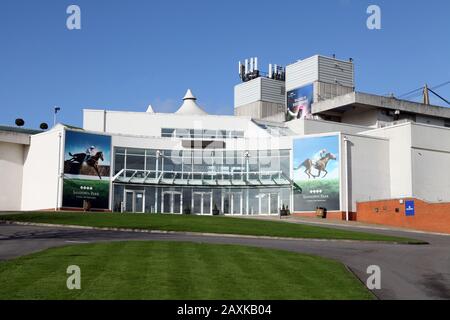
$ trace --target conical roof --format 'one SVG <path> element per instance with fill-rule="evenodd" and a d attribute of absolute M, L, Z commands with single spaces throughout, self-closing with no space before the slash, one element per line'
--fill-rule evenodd
<path fill-rule="evenodd" d="M 192 100 L 196 100 L 196 97 L 195 97 L 190 89 L 188 89 L 184 97 L 183 96 L 183 100 L 187 100 L 191 99 Z"/>
<path fill-rule="evenodd" d="M 149 104 L 146 112 L 149 113 L 154 113 L 154 111 L 152 106 L 150 103 L 150 106 Z"/>
<path fill-rule="evenodd" d="M 179 109 L 175 112 L 176 114 L 197 115 L 207 115 L 207 114 L 196 102 L 196 97 L 195 97 L 190 89 L 188 89 L 183 99 L 183 103 Z"/>

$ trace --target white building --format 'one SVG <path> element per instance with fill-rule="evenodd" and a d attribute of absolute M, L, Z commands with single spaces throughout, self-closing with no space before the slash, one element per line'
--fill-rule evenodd
<path fill-rule="evenodd" d="M 13 128 L 0 127 L 0 171 L 4 182 L 0 187 L 0 210 L 70 210 L 86 208 L 120 212 L 172 213 L 177 214 L 278 215 L 283 208 L 289 208 L 291 213 L 309 214 L 319 207 L 327 208 L 331 216 L 338 217 L 357 212 L 357 202 L 387 199 L 414 198 L 432 202 L 450 202 L 450 129 L 446 127 L 450 120 L 450 109 L 354 92 L 352 63 L 317 56 L 286 67 L 286 79 L 278 80 L 260 76 L 237 86 L 235 90 L 236 116 L 209 115 L 197 103 L 195 96 L 188 90 L 178 111 L 172 114 L 155 112 L 151 106 L 146 112 L 127 112 L 87 109 L 83 110 L 83 129 L 59 125 L 46 132 L 25 131 Z M 279 99 L 271 98 L 263 92 L 252 94 L 267 87 L 267 79 L 282 88 L 288 105 L 294 101 L 294 120 L 284 121 L 279 111 L 287 106 Z M 303 92 L 311 95 L 309 105 L 304 103 Z M 289 92 L 294 92 L 295 99 L 290 101 Z M 261 108 L 265 108 L 266 116 L 261 116 Z"/>

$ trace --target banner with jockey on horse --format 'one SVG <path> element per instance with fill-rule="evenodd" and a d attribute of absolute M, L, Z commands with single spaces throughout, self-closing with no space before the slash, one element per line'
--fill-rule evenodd
<path fill-rule="evenodd" d="M 317 207 L 325 208 L 329 211 L 340 211 L 340 168 L 339 135 L 326 136 L 309 137 L 294 139 L 293 144 L 293 179 L 304 191 L 300 194 L 294 194 L 294 211 L 299 212 L 306 212 L 315 211 Z"/>
<path fill-rule="evenodd" d="M 111 137 L 102 135 L 91 134 L 77 131 L 71 131 L 67 130 L 65 134 L 64 163 L 63 196 L 63 202 L 62 206 L 66 208 L 83 208 L 87 202 L 92 209 L 109 209 L 109 203 L 110 176 L 111 158 Z"/>

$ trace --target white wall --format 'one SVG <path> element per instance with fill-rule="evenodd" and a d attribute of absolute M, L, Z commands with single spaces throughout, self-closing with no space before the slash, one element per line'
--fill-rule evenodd
<path fill-rule="evenodd" d="M 415 148 L 427 149 L 431 150 L 442 151 L 450 152 L 450 128 L 411 123 L 411 146 Z"/>
<path fill-rule="evenodd" d="M 408 123 L 369 131 L 363 134 L 389 138 L 391 189 L 391 198 L 416 197 L 423 200 L 433 202 L 450 201 L 450 128 L 414 123 Z"/>
<path fill-rule="evenodd" d="M 342 202 L 341 207 L 344 212 L 346 208 L 346 204 L 345 169 L 345 145 L 343 139 L 345 135 L 348 139 L 348 170 L 349 192 L 349 211 L 356 212 L 356 202 L 390 198 L 391 193 L 390 186 L 390 169 L 389 163 L 390 159 L 389 154 L 389 142 L 387 139 L 346 134 L 342 135 L 341 164 L 342 171 L 341 178 Z"/>
<path fill-rule="evenodd" d="M 323 120 L 303 119 L 297 119 L 287 122 L 287 126 L 293 131 L 298 134 L 304 135 L 311 134 L 316 134 L 336 132 L 351 133 L 355 134 L 364 131 L 368 130 L 368 127 L 353 125 L 349 124 Z"/>
<path fill-rule="evenodd" d="M 59 126 L 47 132 L 32 136 L 30 146 L 25 155 L 25 160 L 23 172 L 22 201 L 22 210 L 39 210 L 55 208 L 59 190 L 57 190 L 58 178 L 58 165 L 62 166 L 62 156 L 64 133 L 62 126 Z M 59 134 L 61 134 L 61 146 L 59 144 Z M 61 147 L 61 154 L 59 152 L 59 147 Z M 62 184 L 60 182 L 60 189 Z"/>
<path fill-rule="evenodd" d="M 0 211 L 21 210 L 22 184 L 24 153 L 26 146 L 22 144 L 3 142 L 0 141 L 0 174 L 1 178 L 0 191 Z"/>
<path fill-rule="evenodd" d="M 448 152 L 424 150 L 420 149 L 413 149 L 412 152 L 413 178 L 413 193 L 415 197 L 431 202 L 450 202 L 450 153 Z"/>
<path fill-rule="evenodd" d="M 338 84 L 352 88 L 354 87 L 354 67 L 352 62 L 340 60 L 322 56 L 317 55 L 298 61 L 290 65 L 286 66 L 286 92 L 312 83 L 318 81 L 325 83 Z"/>
<path fill-rule="evenodd" d="M 84 129 L 93 131 L 102 132 L 105 130 L 105 110 L 83 110 L 83 127 Z"/>
<path fill-rule="evenodd" d="M 247 105 L 255 102 L 262 101 L 285 105 L 285 82 L 283 81 L 268 78 L 264 77 L 260 77 L 255 79 L 245 82 L 239 84 L 234 87 L 234 108 Z"/>
<path fill-rule="evenodd" d="M 414 196 L 421 199 L 432 202 L 450 201 L 450 129 L 441 127 L 430 126 L 426 125 L 412 124 L 412 184 Z"/>
<path fill-rule="evenodd" d="M 319 57 L 320 56 L 316 55 L 303 60 L 298 61 L 292 64 L 286 66 L 286 92 L 312 83 L 319 80 Z"/>
<path fill-rule="evenodd" d="M 261 100 L 261 78 L 258 78 L 245 82 L 239 84 L 234 87 L 234 108 L 252 103 Z"/>
<path fill-rule="evenodd" d="M 389 157 L 391 196 L 390 198 L 400 198 L 413 197 L 412 177 L 411 129 L 411 123 L 407 123 L 401 125 L 393 126 L 369 131 L 362 133 L 367 135 L 381 137 L 389 139 Z"/>
<path fill-rule="evenodd" d="M 341 122 L 345 123 L 364 126 L 377 128 L 377 125 L 380 111 L 376 109 L 359 108 L 358 110 L 353 110 L 346 112 L 342 115 Z"/>
<path fill-rule="evenodd" d="M 182 146 L 181 139 L 163 138 L 155 138 L 118 135 L 112 135 L 112 141 L 113 147 L 143 148 L 146 149 L 177 150 L 183 150 Z M 272 149 L 276 150 L 283 149 L 292 149 L 292 136 L 284 136 L 280 137 L 274 137 L 270 139 L 263 137 L 251 139 L 225 139 L 226 150 L 238 150 L 242 151 L 253 150 L 267 150 Z"/>
<path fill-rule="evenodd" d="M 207 116 L 170 114 L 158 113 L 108 111 L 104 114 L 102 110 L 84 110 L 83 122 L 83 129 L 90 131 L 103 131 L 103 116 L 106 120 L 105 129 L 105 133 L 155 137 L 161 137 L 161 128 L 178 128 L 183 129 L 238 130 L 245 131 L 245 137 L 268 135 L 265 131 L 256 126 L 249 117 L 205 115 Z"/>

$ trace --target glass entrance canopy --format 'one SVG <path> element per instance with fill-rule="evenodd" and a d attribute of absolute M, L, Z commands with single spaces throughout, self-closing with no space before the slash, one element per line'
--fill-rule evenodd
<path fill-rule="evenodd" d="M 195 186 L 288 186 L 293 185 L 289 179 L 290 169 L 290 150 L 231 151 L 214 149 L 208 150 L 162 150 L 127 148 L 115 147 L 114 152 L 114 173 L 113 182 L 131 184 L 154 185 Z"/>
<path fill-rule="evenodd" d="M 113 177 L 113 182 L 132 184 L 155 185 L 195 186 L 283 186 L 287 186 L 291 185 L 290 179 L 284 175 L 283 171 L 244 172 L 188 172 L 145 170 L 122 169 Z"/>

